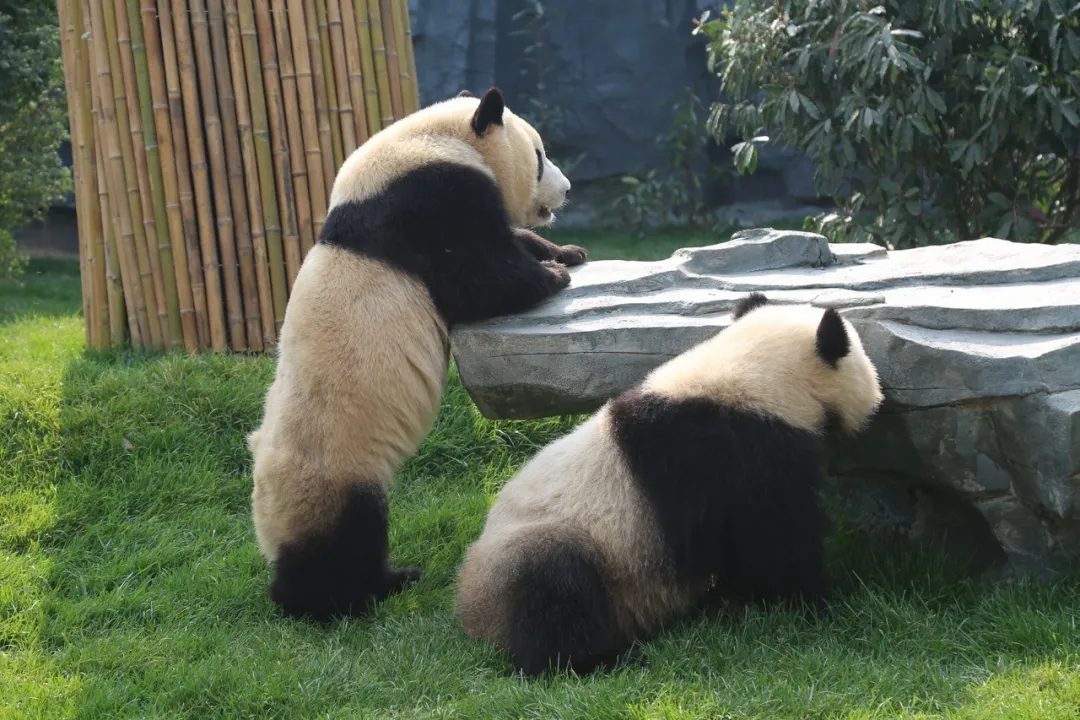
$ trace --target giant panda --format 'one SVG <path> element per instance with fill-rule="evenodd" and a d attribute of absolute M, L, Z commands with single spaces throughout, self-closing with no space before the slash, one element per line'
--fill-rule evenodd
<path fill-rule="evenodd" d="M 480 537 L 468 548 L 459 572 L 456 612 L 467 634 L 507 651 L 515 669 L 530 677 L 558 668 L 583 673 L 609 668 L 639 653 L 634 646 L 710 600 L 738 604 L 796 603 L 805 608 L 820 607 L 828 595 L 822 547 L 827 522 L 815 495 L 821 479 L 817 441 L 832 427 L 857 433 L 883 401 L 876 372 L 854 328 L 833 309 L 771 303 L 755 292 L 736 304 L 729 327 L 655 369 L 638 385 L 612 399 L 574 430 L 537 452 L 501 490 L 489 512 Z"/>
<path fill-rule="evenodd" d="M 252 515 L 259 551 L 273 567 L 269 594 L 285 615 L 323 621 L 342 615 L 358 616 L 419 578 L 420 568 L 395 568 L 388 561 L 388 489 L 397 468 L 417 450 L 436 418 L 449 364 L 448 332 L 455 325 L 523 311 L 542 302 L 570 283 L 567 267 L 587 261 L 582 247 L 554 245 L 526 228 L 550 225 L 571 185 L 549 158 L 535 129 L 507 108 L 500 90 L 491 87 L 480 99 L 466 92 L 408 115 L 374 135 L 347 158 L 334 181 L 325 226 L 297 274 L 280 334 L 275 377 L 266 394 L 261 425 L 247 436 L 253 459 Z"/>

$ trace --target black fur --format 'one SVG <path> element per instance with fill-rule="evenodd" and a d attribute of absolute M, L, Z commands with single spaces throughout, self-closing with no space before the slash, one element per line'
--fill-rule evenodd
<path fill-rule="evenodd" d="M 538 170 L 537 171 L 537 182 L 540 182 L 542 180 L 544 172 L 544 158 L 542 153 L 538 148 L 535 152 L 537 159 Z"/>
<path fill-rule="evenodd" d="M 739 319 L 755 309 L 765 305 L 769 302 L 765 295 L 759 292 L 754 292 L 746 297 L 738 301 L 735 306 L 733 312 L 733 321 Z"/>
<path fill-rule="evenodd" d="M 460 98 L 461 97 L 469 97 L 471 98 L 476 96 L 468 89 L 463 89 L 458 93 L 456 97 Z"/>
<path fill-rule="evenodd" d="M 574 266 L 586 263 L 588 256 L 587 251 L 583 248 L 573 245 L 560 246 L 545 239 L 534 232 L 526 229 L 517 229 L 515 233 L 516 238 L 525 250 L 539 261 L 553 260 L 568 266 Z"/>
<path fill-rule="evenodd" d="M 475 133 L 480 136 L 485 135 L 492 125 L 503 126 L 503 113 L 505 109 L 505 101 L 500 89 L 493 87 L 487 90 L 482 97 L 470 123 Z"/>
<path fill-rule="evenodd" d="M 417 568 L 398 569 L 388 565 L 388 505 L 384 490 L 376 483 L 362 483 L 349 488 L 338 518 L 320 533 L 282 546 L 274 568 L 274 576 L 270 588 L 271 599 L 289 616 L 327 622 L 336 616 L 364 616 L 373 605 L 419 579 L 420 572 Z"/>
<path fill-rule="evenodd" d="M 512 229 L 499 189 L 491 178 L 475 168 L 450 163 L 423 165 L 394 179 L 376 196 L 334 207 L 326 220 L 318 242 L 341 247 L 387 264 L 412 275 L 425 284 L 439 312 L 449 326 L 521 312 L 542 302 L 571 283 L 566 267 L 552 260 L 539 263 L 517 238 L 524 232 Z"/>
<path fill-rule="evenodd" d="M 615 631 L 608 591 L 596 557 L 583 542 L 571 538 L 550 541 L 524 555 L 507 588 L 506 604 L 509 621 L 506 636 L 508 654 L 516 669 L 531 678 L 552 671 L 570 670 L 578 674 L 614 668 L 620 659 L 620 648 L 616 648 Z"/>
<path fill-rule="evenodd" d="M 817 606 L 827 597 L 823 541 L 827 525 L 816 494 L 822 480 L 818 456 L 819 444 L 814 435 L 778 419 L 700 399 L 675 401 L 634 389 L 614 400 L 611 407 L 615 439 L 630 465 L 639 488 L 654 511 L 678 580 L 698 581 L 715 575 L 717 588 L 732 602 L 769 604 L 789 600 Z"/>
<path fill-rule="evenodd" d="M 850 342 L 841 317 L 835 309 L 829 308 L 824 312 L 816 333 L 816 350 L 820 357 L 832 367 L 836 367 L 838 361 L 850 352 Z"/>

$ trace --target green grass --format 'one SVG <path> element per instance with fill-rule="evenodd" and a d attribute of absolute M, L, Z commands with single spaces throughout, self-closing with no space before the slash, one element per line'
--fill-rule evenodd
<path fill-rule="evenodd" d="M 1080 708 L 1080 581 L 985 588 L 954 576 L 936 562 L 907 549 L 871 543 L 847 529 L 830 544 L 830 566 L 839 583 L 836 604 L 830 618 L 812 626 L 786 614 L 691 620 L 647 645 L 647 664 L 603 676 L 527 682 L 511 676 L 503 656 L 466 638 L 451 616 L 455 565 L 481 525 L 492 494 L 533 450 L 571 427 L 572 420 L 491 423 L 481 419 L 456 379 L 450 383 L 439 423 L 400 477 L 392 498 L 392 553 L 396 562 L 421 564 L 427 572 L 417 587 L 381 606 L 371 618 L 320 628 L 279 618 L 266 596 L 267 570 L 256 549 L 248 515 L 249 461 L 243 437 L 256 423 L 273 368 L 270 358 L 149 356 L 132 353 L 89 355 L 83 351 L 77 276 L 69 265 L 35 263 L 22 284 L 0 283 L 0 718 L 427 718 L 964 718 L 1076 718 Z M 590 244 L 602 254 L 628 245 L 618 238 Z"/>

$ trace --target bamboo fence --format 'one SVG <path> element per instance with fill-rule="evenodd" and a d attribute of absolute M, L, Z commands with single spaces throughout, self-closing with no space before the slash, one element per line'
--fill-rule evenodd
<path fill-rule="evenodd" d="M 57 0 L 71 129 L 86 340 L 89 347 L 100 350 L 128 343 L 135 349 L 258 352 L 273 350 L 300 264 L 321 231 L 336 170 L 353 150 L 382 128 L 419 108 L 407 0 Z"/>

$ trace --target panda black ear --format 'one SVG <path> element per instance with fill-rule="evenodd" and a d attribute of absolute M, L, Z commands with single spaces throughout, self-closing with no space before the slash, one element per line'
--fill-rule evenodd
<path fill-rule="evenodd" d="M 476 96 L 468 89 L 463 89 L 455 96 L 459 98 L 464 97 L 472 98 Z"/>
<path fill-rule="evenodd" d="M 498 87 L 490 87 L 481 98 L 480 103 L 473 116 L 471 124 L 474 131 L 478 136 L 484 136 L 492 125 L 502 126 L 505 106 L 504 98 Z"/>
<path fill-rule="evenodd" d="M 844 324 L 838 312 L 832 308 L 828 308 L 824 312 L 816 333 L 816 353 L 830 366 L 835 367 L 838 361 L 850 353 L 850 341 Z"/>
<path fill-rule="evenodd" d="M 733 311 L 733 320 L 737 320 L 757 308 L 765 305 L 769 302 L 765 295 L 759 292 L 754 292 L 737 302 Z"/>

